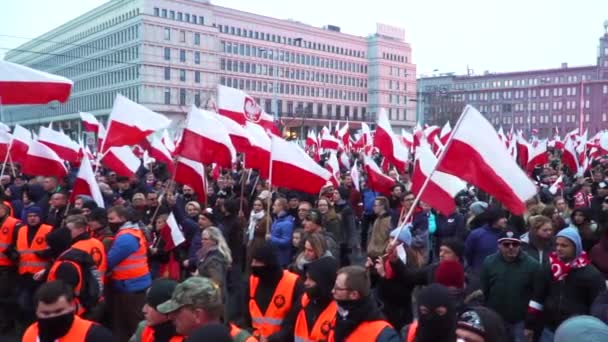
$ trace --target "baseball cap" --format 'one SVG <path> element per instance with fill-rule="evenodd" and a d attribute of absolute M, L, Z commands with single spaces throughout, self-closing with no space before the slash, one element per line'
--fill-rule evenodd
<path fill-rule="evenodd" d="M 195 276 L 188 279 L 177 285 L 170 300 L 166 301 L 156 307 L 159 313 L 166 314 L 176 311 L 182 307 L 187 305 L 205 309 L 206 310 L 214 310 L 222 306 L 221 292 L 219 286 L 209 278 Z"/>
<path fill-rule="evenodd" d="M 515 231 L 511 229 L 504 229 L 499 235 L 498 239 L 498 243 L 500 243 L 503 241 L 515 241 L 520 242 L 520 234 L 519 234 Z"/>

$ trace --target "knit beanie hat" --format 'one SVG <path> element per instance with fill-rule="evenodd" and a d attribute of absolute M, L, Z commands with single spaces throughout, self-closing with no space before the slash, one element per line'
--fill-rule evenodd
<path fill-rule="evenodd" d="M 460 239 L 453 237 L 449 237 L 451 238 L 446 238 L 441 240 L 440 247 L 443 246 L 447 247 L 455 253 L 461 261 L 463 260 L 464 256 L 465 245 L 464 244 Z"/>
<path fill-rule="evenodd" d="M 175 289 L 178 284 L 176 281 L 168 279 L 155 279 L 146 294 L 146 303 L 150 306 L 156 310 L 157 306 L 171 299 L 173 293 Z"/>
<path fill-rule="evenodd" d="M 278 263 L 277 252 L 276 247 L 269 242 L 265 242 L 264 244 L 255 249 L 252 254 L 252 258 L 257 260 L 263 263 L 267 266 L 272 266 L 279 267 L 279 261 Z"/>
<path fill-rule="evenodd" d="M 435 274 L 435 281 L 438 283 L 447 287 L 454 287 L 459 289 L 463 289 L 465 280 L 464 267 L 460 262 L 452 260 L 445 260 L 440 262 L 436 269 Z"/>
<path fill-rule="evenodd" d="M 556 236 L 557 237 L 561 237 L 565 238 L 569 240 L 574 244 L 576 251 L 575 257 L 579 257 L 582 252 L 582 241 L 580 235 L 577 230 L 577 229 L 572 227 L 568 227 L 566 228 L 561 230 Z"/>
<path fill-rule="evenodd" d="M 566 320 L 557 328 L 554 341 L 557 342 L 575 341 L 580 342 L 593 342 L 608 341 L 608 326 L 600 320 L 594 317 L 585 315 L 576 316 Z"/>
<path fill-rule="evenodd" d="M 36 206 L 31 206 L 25 209 L 25 213 L 26 217 L 30 214 L 35 214 L 39 216 L 40 218 L 42 215 L 42 211 L 40 207 Z"/>
<path fill-rule="evenodd" d="M 408 246 L 410 246 L 412 242 L 412 235 L 410 229 L 412 224 L 408 224 L 400 230 L 400 227 L 396 228 L 390 232 L 390 237 L 393 238 L 397 238 L 398 241 L 403 243 Z M 398 236 L 396 235 L 399 234 Z"/>
<path fill-rule="evenodd" d="M 480 201 L 475 201 L 477 202 L 473 202 L 469 207 L 469 209 L 474 215 L 478 215 L 482 213 L 488 208 L 488 204 L 486 202 Z"/>

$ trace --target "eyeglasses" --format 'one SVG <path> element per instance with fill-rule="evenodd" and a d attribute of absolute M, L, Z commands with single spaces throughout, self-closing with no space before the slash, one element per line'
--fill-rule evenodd
<path fill-rule="evenodd" d="M 502 242 L 501 245 L 506 248 L 512 248 L 510 247 L 516 248 L 520 246 L 520 243 L 518 242 Z"/>

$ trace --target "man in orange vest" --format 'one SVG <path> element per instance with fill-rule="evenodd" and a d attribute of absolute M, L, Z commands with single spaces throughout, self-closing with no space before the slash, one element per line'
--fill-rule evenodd
<path fill-rule="evenodd" d="M 23 342 L 41 342 L 46 341 L 69 342 L 74 341 L 97 342 L 105 342 L 114 341 L 112 334 L 105 327 L 83 319 L 75 315 L 74 308 L 74 296 L 71 287 L 59 280 L 43 284 L 38 290 L 35 295 L 36 313 L 37 321 L 27 328 L 21 340 Z"/>
<path fill-rule="evenodd" d="M 35 205 L 25 209 L 27 224 L 19 229 L 17 234 L 16 249 L 19 256 L 18 269 L 19 278 L 18 285 L 19 287 L 18 302 L 21 312 L 20 322 L 28 325 L 35 320 L 33 309 L 33 294 L 41 283 L 42 277 L 50 259 L 50 251 L 46 242 L 46 236 L 52 231 L 53 227 L 45 224 L 41 224 L 42 210 Z"/>
<path fill-rule="evenodd" d="M 296 341 L 308 342 L 317 341 L 327 341 L 331 328 L 334 324 L 337 309 L 337 305 L 332 295 L 332 291 L 335 281 L 338 268 L 338 261 L 332 257 L 323 257 L 304 266 L 305 272 L 304 289 L 305 293 L 302 297 L 299 310 L 295 324 L 294 336 Z"/>
<path fill-rule="evenodd" d="M 17 277 L 16 262 L 19 258 L 15 248 L 18 230 L 23 224 L 18 220 L 10 216 L 10 208 L 5 204 L 8 202 L 0 202 L 0 301 L 0 333 L 11 329 L 14 312 L 14 301 Z"/>
<path fill-rule="evenodd" d="M 156 279 L 146 293 L 146 303 L 143 308 L 145 320 L 140 323 L 135 333 L 128 342 L 154 342 L 158 341 L 179 342 L 183 341 L 184 337 L 176 332 L 176 327 L 169 317 L 169 315 L 160 313 L 157 309 L 159 305 L 171 299 L 173 293 L 178 283 L 173 280 L 167 279 Z"/>
<path fill-rule="evenodd" d="M 102 279 L 104 279 L 107 268 L 107 260 L 105 248 L 101 241 L 91 237 L 90 233 L 86 230 L 88 225 L 86 217 L 82 215 L 72 215 L 67 217 L 66 222 L 66 228 L 70 231 L 71 237 L 72 248 L 80 250 L 85 252 L 91 256 Z"/>
<path fill-rule="evenodd" d="M 126 207 L 120 206 L 114 206 L 107 210 L 109 228 L 116 233 L 116 237 L 107 256 L 108 272 L 111 272 L 109 292 L 113 332 L 119 342 L 127 341 L 135 331 L 140 321 L 144 319 L 142 309 L 145 303 L 145 291 L 151 284 L 151 276 L 148 265 L 147 250 L 148 243 L 141 229 L 134 223 L 130 222 L 130 215 Z"/>
<path fill-rule="evenodd" d="M 103 208 L 97 208 L 93 209 L 88 217 L 88 225 L 90 229 L 91 236 L 102 242 L 106 251 L 109 251 L 111 247 L 115 237 L 115 233 L 108 227 L 107 216 L 107 211 Z"/>
<path fill-rule="evenodd" d="M 263 341 L 282 341 L 288 339 L 289 335 L 293 334 L 293 323 L 298 312 L 296 302 L 300 301 L 303 291 L 302 283 L 298 280 L 298 276 L 281 268 L 278 259 L 276 249 L 270 242 L 267 242 L 253 251 L 248 288 L 245 293 L 249 294 L 248 304 L 244 311 L 244 327 L 250 329 L 255 337 Z"/>
<path fill-rule="evenodd" d="M 360 266 L 349 266 L 341 268 L 338 272 L 333 290 L 333 295 L 338 305 L 335 326 L 329 337 L 329 342 L 396 342 L 401 340 L 400 336 L 386 320 L 374 300 L 370 295 L 370 280 L 369 275 L 366 269 Z"/>

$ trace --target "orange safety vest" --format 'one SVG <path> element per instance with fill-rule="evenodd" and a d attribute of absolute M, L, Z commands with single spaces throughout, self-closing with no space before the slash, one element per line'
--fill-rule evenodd
<path fill-rule="evenodd" d="M 67 334 L 55 341 L 61 342 L 86 341 L 86 337 L 88 332 L 90 328 L 95 323 L 81 318 L 76 315 L 70 329 Z M 24 334 L 21 342 L 35 342 L 39 341 L 38 323 L 36 322 L 30 325 Z"/>
<path fill-rule="evenodd" d="M 231 323 L 230 324 L 230 335 L 233 340 L 234 341 L 255 342 L 259 340 L 251 336 L 246 332 L 242 329 L 235 325 Z M 245 338 L 244 336 L 240 338 L 238 338 L 239 336 L 237 335 L 242 334 L 248 336 Z"/>
<path fill-rule="evenodd" d="M 46 236 L 52 231 L 53 227 L 43 223 L 38 229 L 32 241 L 32 245 L 28 245 L 28 226 L 21 227 L 18 234 L 16 247 L 20 257 L 18 268 L 18 273 L 22 275 L 27 273 L 32 274 L 45 269 L 48 262 L 38 257 L 34 252 L 46 250 L 48 246 L 46 242 Z"/>
<path fill-rule="evenodd" d="M 147 244 L 146 239 L 140 229 L 129 227 L 121 228 L 116 236 L 117 240 L 121 235 L 128 234 L 132 235 L 139 240 L 139 249 L 133 253 L 116 265 L 112 271 L 111 280 L 123 280 L 132 279 L 144 276 L 149 273 L 149 268 L 147 260 Z"/>
<path fill-rule="evenodd" d="M 335 323 L 335 318 L 337 310 L 337 303 L 332 300 L 329 305 L 325 308 L 314 323 L 310 331 L 306 316 L 305 309 L 310 301 L 306 293 L 301 298 L 301 308 L 296 319 L 294 332 L 295 342 L 327 341 L 330 332 Z"/>
<path fill-rule="evenodd" d="M 8 207 L 8 211 L 7 215 L 11 217 L 14 217 L 14 209 L 12 205 L 9 201 L 3 201 L 3 204 Z"/>
<path fill-rule="evenodd" d="M 104 279 L 107 271 L 107 257 L 106 253 L 105 248 L 102 242 L 94 238 L 88 238 L 90 239 L 82 240 L 78 241 L 70 247 L 82 251 L 92 256 L 93 260 L 102 279 Z"/>
<path fill-rule="evenodd" d="M 376 321 L 370 321 L 361 323 L 345 340 L 344 342 L 365 342 L 376 341 L 382 330 L 388 327 L 393 328 L 387 321 L 381 320 Z M 329 342 L 335 342 L 334 331 L 332 330 L 329 337 Z"/>
<path fill-rule="evenodd" d="M 416 320 L 410 324 L 407 334 L 406 342 L 413 342 L 415 341 L 418 325 L 418 321 Z"/>
<path fill-rule="evenodd" d="M 150 327 L 146 325 L 142 331 L 141 335 L 141 339 L 140 342 L 153 342 L 155 341 L 154 330 Z M 168 341 L 173 342 L 180 342 L 184 341 L 185 337 L 183 336 L 174 336 Z"/>
<path fill-rule="evenodd" d="M 272 298 L 264 315 L 260 310 L 255 300 L 256 290 L 259 282 L 259 278 L 250 275 L 249 287 L 250 285 L 249 296 L 249 310 L 251 317 L 254 337 L 267 337 L 279 331 L 283 320 L 287 315 L 292 306 L 294 289 L 299 276 L 288 271 L 283 271 L 283 275 L 276 288 Z"/>
<path fill-rule="evenodd" d="M 82 289 L 83 283 L 83 275 L 82 270 L 79 264 L 70 260 L 56 260 L 51 267 L 48 274 L 47 278 L 47 282 L 53 281 L 57 279 L 56 274 L 57 270 L 62 263 L 69 263 L 73 265 L 76 269 L 78 273 L 78 282 L 74 290 L 76 306 L 77 307 L 76 314 L 81 317 L 86 311 L 86 308 L 80 304 L 78 300 L 78 296 L 79 296 Z"/>
<path fill-rule="evenodd" d="M 16 226 L 20 221 L 10 216 L 7 216 L 2 224 L 0 228 L 0 266 L 11 267 L 9 266 L 14 266 L 14 262 L 10 259 L 9 259 L 5 253 L 7 248 L 13 243 L 14 230 Z"/>

